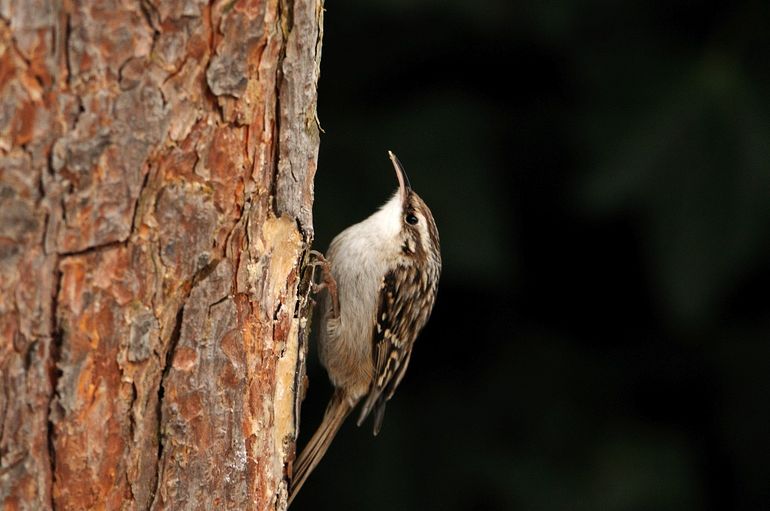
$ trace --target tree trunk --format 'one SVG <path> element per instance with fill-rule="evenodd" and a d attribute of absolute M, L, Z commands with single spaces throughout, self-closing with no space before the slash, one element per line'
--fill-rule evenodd
<path fill-rule="evenodd" d="M 298 394 L 304 371 L 304 328 L 309 303 L 303 262 L 313 236 L 311 211 L 318 145 L 315 105 L 321 38 L 322 0 L 0 0 L 0 491 L 4 509 L 286 509 L 286 467 L 293 456 L 298 417 Z"/>

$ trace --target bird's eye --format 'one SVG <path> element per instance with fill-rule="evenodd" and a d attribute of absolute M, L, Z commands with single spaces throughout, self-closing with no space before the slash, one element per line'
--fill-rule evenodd
<path fill-rule="evenodd" d="M 410 225 L 414 225 L 418 223 L 418 218 L 413 214 L 410 213 L 406 215 L 406 220 Z"/>

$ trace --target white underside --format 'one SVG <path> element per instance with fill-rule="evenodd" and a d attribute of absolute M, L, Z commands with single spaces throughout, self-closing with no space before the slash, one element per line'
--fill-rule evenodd
<path fill-rule="evenodd" d="M 375 322 L 376 307 L 383 278 L 390 267 L 395 267 L 402 256 L 400 245 L 397 240 L 401 227 L 401 208 L 400 197 L 397 193 L 378 211 L 365 220 L 342 231 L 332 242 L 325 256 L 330 261 L 333 275 L 337 283 L 340 308 L 339 320 L 330 319 L 330 300 L 323 300 L 322 315 L 319 326 L 319 351 L 321 362 L 328 371 L 330 379 L 335 386 L 348 389 L 349 399 L 356 401 L 367 392 L 373 371 L 371 338 Z M 334 359 L 330 360 L 326 353 L 335 353 Z"/>

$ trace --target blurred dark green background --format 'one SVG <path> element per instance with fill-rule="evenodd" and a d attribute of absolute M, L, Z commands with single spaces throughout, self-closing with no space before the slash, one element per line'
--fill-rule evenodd
<path fill-rule="evenodd" d="M 413 186 L 431 206 L 441 232 L 444 268 L 436 309 L 417 346 L 406 377 L 387 411 L 382 433 L 374 440 L 370 428 L 347 423 L 292 508 L 298 510 L 770 510 L 770 71 L 770 2 L 547 1 L 327 0 L 319 106 L 323 129 L 315 203 L 316 246 L 324 250 L 335 233 L 369 215 L 397 186 L 385 150 L 394 149 L 409 172 Z M 311 384 L 303 412 L 303 442 L 317 425 L 330 392 L 324 371 L 311 360 Z"/>

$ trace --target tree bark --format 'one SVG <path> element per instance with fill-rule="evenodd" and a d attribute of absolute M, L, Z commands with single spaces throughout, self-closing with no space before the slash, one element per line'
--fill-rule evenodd
<path fill-rule="evenodd" d="M 293 456 L 304 367 L 304 329 L 309 307 L 304 260 L 312 239 L 313 182 L 319 141 L 315 104 L 321 42 L 322 0 L 0 0 L 0 501 L 5 509 L 286 509 L 286 466 Z"/>

